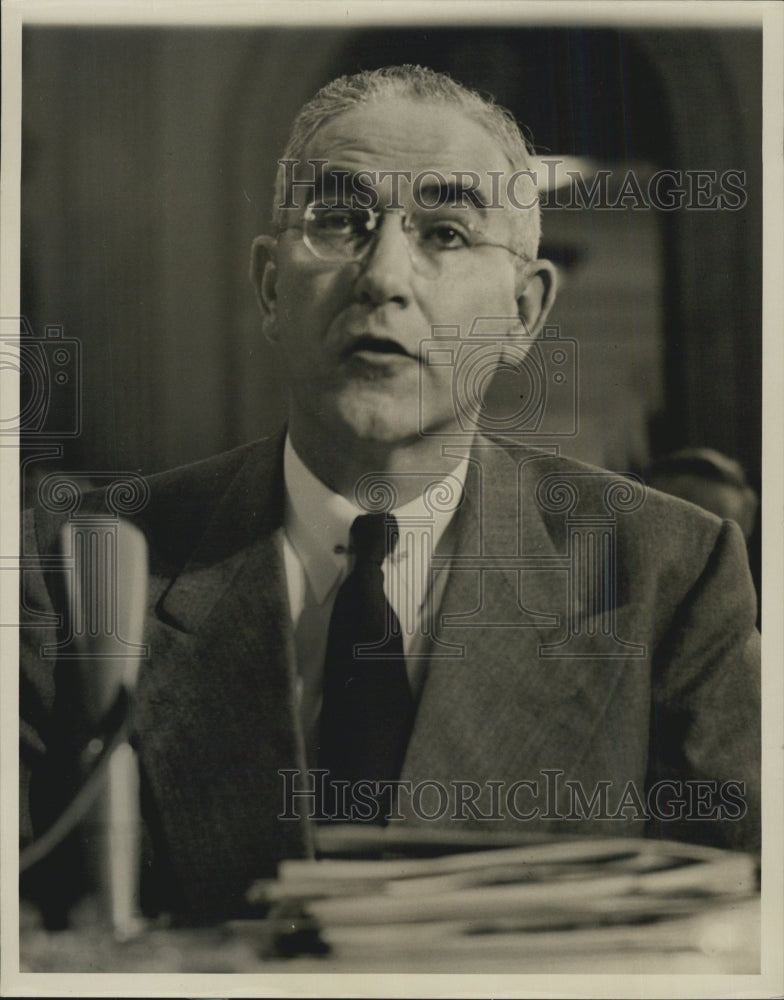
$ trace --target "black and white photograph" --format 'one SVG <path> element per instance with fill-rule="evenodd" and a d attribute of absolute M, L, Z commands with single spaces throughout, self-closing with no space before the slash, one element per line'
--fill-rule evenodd
<path fill-rule="evenodd" d="M 781 996 L 782 962 L 783 659 L 782 322 L 782 5 L 758 3 L 420 2 L 60 3 L 3 2 L 0 456 L 2 463 L 2 996 Z"/>

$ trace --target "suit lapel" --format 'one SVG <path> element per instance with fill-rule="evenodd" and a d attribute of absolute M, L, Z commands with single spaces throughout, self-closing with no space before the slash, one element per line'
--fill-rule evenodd
<path fill-rule="evenodd" d="M 157 654 L 143 672 L 138 691 L 141 757 L 180 882 L 195 909 L 237 908 L 250 881 L 269 871 L 281 857 L 302 855 L 313 850 L 306 825 L 277 820 L 277 805 L 283 806 L 281 769 L 304 768 L 304 752 L 297 717 L 294 658 L 284 574 L 277 530 L 282 522 L 283 487 L 280 441 L 252 452 L 226 491 L 208 528 L 189 561 L 162 598 L 150 623 L 150 644 Z"/>
<path fill-rule="evenodd" d="M 181 572 L 174 579 L 158 604 L 157 613 L 183 631 L 192 632 L 200 629 L 243 565 L 260 557 L 258 548 L 270 540 L 283 521 L 284 492 L 282 470 L 282 435 L 261 442 L 251 450 L 237 473 L 228 483 L 204 532 Z"/>
<path fill-rule="evenodd" d="M 463 656 L 431 660 L 402 777 L 413 782 L 438 781 L 449 787 L 451 780 L 511 782 L 537 776 L 542 769 L 562 769 L 569 774 L 591 764 L 592 746 L 621 676 L 619 663 L 592 657 L 590 644 L 582 646 L 588 656 L 579 660 L 541 655 L 541 647 L 558 642 L 567 627 L 567 576 L 564 550 L 556 547 L 535 498 L 537 453 L 522 448 L 508 449 L 484 443 L 475 449 L 457 526 L 457 550 L 437 621 L 438 639 L 463 647 Z M 520 573 L 511 568 L 492 569 L 514 553 L 536 559 L 536 566 Z"/>

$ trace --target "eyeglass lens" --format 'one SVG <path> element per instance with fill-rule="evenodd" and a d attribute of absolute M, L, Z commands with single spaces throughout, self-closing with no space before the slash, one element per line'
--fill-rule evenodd
<path fill-rule="evenodd" d="M 357 260 L 367 249 L 382 223 L 379 214 L 369 209 L 310 205 L 306 213 L 303 224 L 303 237 L 309 248 L 317 257 L 327 260 Z M 470 249 L 478 243 L 476 229 L 459 209 L 447 211 L 437 210 L 403 216 L 402 226 L 412 252 L 423 262 L 440 267 L 453 251 Z"/>

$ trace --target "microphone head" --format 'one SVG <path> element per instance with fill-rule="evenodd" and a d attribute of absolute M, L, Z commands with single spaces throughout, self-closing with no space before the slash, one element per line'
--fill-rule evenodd
<path fill-rule="evenodd" d="M 143 643 L 148 571 L 147 545 L 143 533 L 130 523 L 109 514 L 72 519 L 60 531 L 60 549 L 66 565 L 65 583 L 68 611 L 68 636 L 64 644 L 63 659 L 74 660 L 75 679 L 82 692 L 82 701 L 87 721 L 98 722 L 115 700 L 122 686 L 131 692 L 135 686 L 141 657 L 146 653 Z"/>

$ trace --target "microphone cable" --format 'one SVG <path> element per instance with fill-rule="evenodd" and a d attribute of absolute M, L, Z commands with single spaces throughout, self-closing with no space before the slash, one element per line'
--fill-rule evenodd
<path fill-rule="evenodd" d="M 78 792 L 60 815 L 42 835 L 20 851 L 19 860 L 19 873 L 23 873 L 49 855 L 76 827 L 84 818 L 95 801 L 103 786 L 111 757 L 120 745 L 127 742 L 132 699 L 126 687 L 121 686 L 115 701 L 105 716 L 100 727 L 87 743 L 79 759 L 88 762 L 88 771 Z"/>

